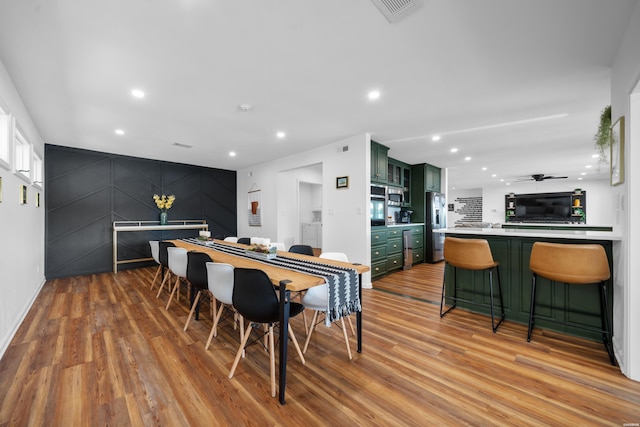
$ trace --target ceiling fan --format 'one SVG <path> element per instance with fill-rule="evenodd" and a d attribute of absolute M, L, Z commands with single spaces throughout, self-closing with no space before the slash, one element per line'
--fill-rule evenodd
<path fill-rule="evenodd" d="M 517 181 L 532 181 L 541 182 L 548 179 L 565 179 L 569 177 L 565 176 L 555 176 L 540 174 L 532 174 L 530 178 L 519 180 Z"/>

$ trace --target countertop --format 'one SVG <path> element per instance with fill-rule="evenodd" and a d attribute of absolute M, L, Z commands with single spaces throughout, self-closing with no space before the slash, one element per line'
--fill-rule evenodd
<path fill-rule="evenodd" d="M 424 223 L 416 223 L 413 222 L 409 223 L 396 223 L 391 225 L 387 225 L 387 227 L 406 227 L 411 226 L 424 225 Z"/>
<path fill-rule="evenodd" d="M 455 228 L 439 229 L 433 230 L 434 233 L 457 234 L 482 235 L 493 236 L 502 236 L 507 237 L 511 236 L 518 237 L 540 237 L 549 238 L 572 239 L 601 240 L 614 241 L 619 241 L 623 239 L 619 232 L 595 231 L 580 230 L 578 227 L 574 230 L 552 230 L 497 228 L 482 228 L 460 227 L 453 227 Z"/>

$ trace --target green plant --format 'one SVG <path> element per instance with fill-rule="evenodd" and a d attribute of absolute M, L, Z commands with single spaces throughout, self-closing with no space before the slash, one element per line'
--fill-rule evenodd
<path fill-rule="evenodd" d="M 595 146 L 598 151 L 600 157 L 600 161 L 603 162 L 607 160 L 610 147 L 610 139 L 611 117 L 611 106 L 609 105 L 602 110 L 600 117 L 600 121 L 599 124 L 598 129 L 594 137 Z"/>

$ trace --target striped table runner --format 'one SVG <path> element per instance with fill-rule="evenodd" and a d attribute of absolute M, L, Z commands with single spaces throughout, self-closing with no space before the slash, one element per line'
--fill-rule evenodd
<path fill-rule="evenodd" d="M 331 265 L 321 262 L 302 260 L 279 255 L 272 259 L 266 260 L 261 260 L 246 254 L 244 248 L 212 242 L 204 242 L 194 238 L 180 239 L 191 244 L 198 245 L 237 256 L 249 258 L 255 261 L 324 278 L 328 288 L 328 303 L 325 321 L 327 326 L 344 316 L 348 316 L 354 312 L 362 311 L 359 289 L 359 276 L 356 270 L 350 268 Z"/>

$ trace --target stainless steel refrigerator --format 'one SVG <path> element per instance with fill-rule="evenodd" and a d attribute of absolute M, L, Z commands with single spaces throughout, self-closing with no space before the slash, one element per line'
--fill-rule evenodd
<path fill-rule="evenodd" d="M 444 233 L 434 233 L 434 230 L 446 228 L 446 203 L 445 194 L 434 192 L 426 192 L 425 202 L 426 204 L 425 210 L 426 214 L 425 223 L 425 239 L 426 247 L 425 260 L 429 263 L 435 263 L 443 260 Z"/>

